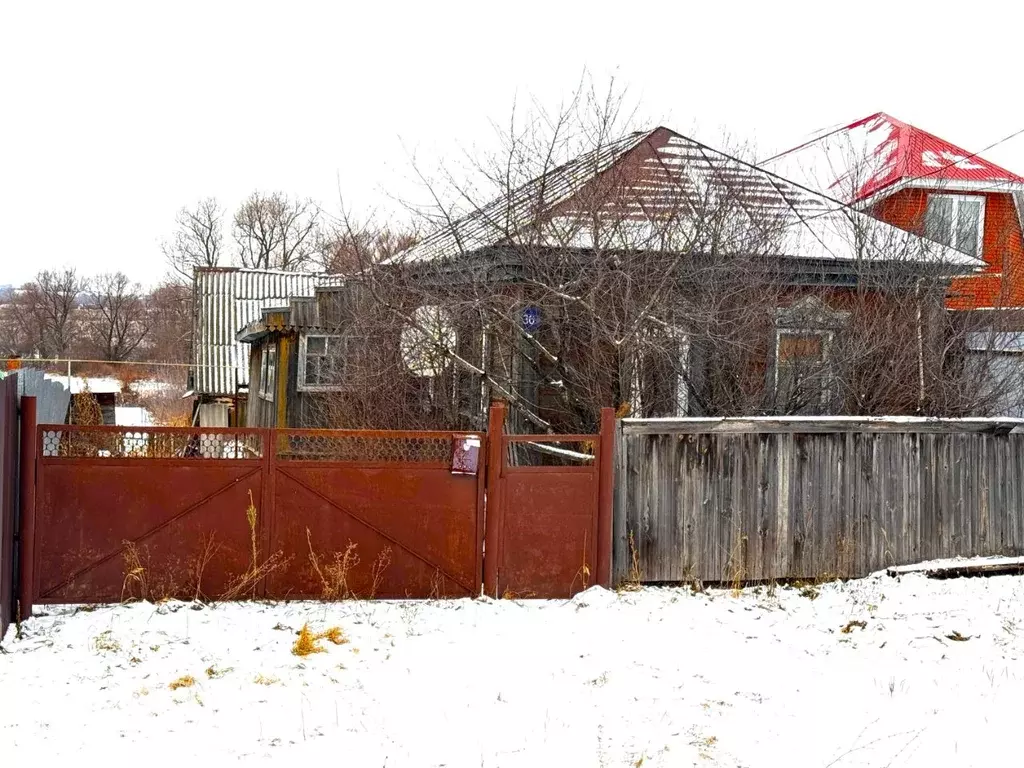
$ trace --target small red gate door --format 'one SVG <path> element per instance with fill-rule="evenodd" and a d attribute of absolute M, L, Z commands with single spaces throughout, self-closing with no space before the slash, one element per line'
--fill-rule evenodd
<path fill-rule="evenodd" d="M 498 597 L 566 598 L 595 584 L 609 587 L 611 547 L 611 482 L 614 416 L 610 408 L 602 411 L 602 432 L 596 435 L 503 435 L 504 407 L 499 404 L 492 407 L 489 433 L 490 437 L 485 563 L 485 593 Z M 575 450 L 557 446 L 573 445 Z"/>

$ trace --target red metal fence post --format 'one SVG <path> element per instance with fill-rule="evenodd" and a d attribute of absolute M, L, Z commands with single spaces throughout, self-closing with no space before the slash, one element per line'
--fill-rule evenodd
<path fill-rule="evenodd" d="M 505 405 L 500 402 L 495 402 L 490 407 L 487 440 L 487 480 L 485 518 L 484 589 L 486 595 L 497 597 L 501 532 L 503 520 L 500 495 L 500 481 L 503 459 L 503 431 L 505 416 Z"/>
<path fill-rule="evenodd" d="M 19 586 L 19 618 L 24 621 L 31 615 L 35 591 L 34 587 L 36 496 L 37 419 L 36 398 L 32 396 L 22 396 L 20 404 L 20 465 L 19 469 L 20 485 Z"/>
<path fill-rule="evenodd" d="M 597 565 L 597 582 L 601 587 L 611 587 L 614 472 L 615 428 L 615 411 L 611 408 L 603 408 L 601 412 L 600 429 L 598 479 L 598 542 Z"/>
<path fill-rule="evenodd" d="M 259 536 L 261 557 L 271 557 L 275 550 L 275 535 L 278 529 L 276 515 L 276 475 L 277 443 L 279 438 L 284 436 L 274 428 L 270 428 L 260 431 L 264 447 L 264 462 L 261 480 L 261 494 L 259 518 L 260 524 Z M 261 598 L 266 599 L 271 593 L 269 582 L 271 574 L 267 574 L 259 581 L 258 590 Z M 260 567 L 261 563 L 254 563 L 253 568 Z"/>

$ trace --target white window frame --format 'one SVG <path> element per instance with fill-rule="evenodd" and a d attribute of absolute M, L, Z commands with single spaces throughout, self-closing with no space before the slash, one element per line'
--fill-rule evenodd
<path fill-rule="evenodd" d="M 269 401 L 273 401 L 275 397 L 277 366 L 277 352 L 276 343 L 268 343 L 263 346 L 261 350 L 260 365 L 260 380 L 259 384 L 258 395 L 262 398 Z M 274 372 L 271 378 L 271 372 Z M 273 377 L 273 381 L 269 380 Z"/>
<path fill-rule="evenodd" d="M 344 383 L 328 384 L 306 384 L 308 338 L 322 338 L 327 339 L 328 349 L 333 340 L 341 344 L 343 349 L 342 353 L 347 362 L 349 337 L 340 334 L 312 333 L 300 335 L 299 346 L 298 375 L 297 387 L 298 391 L 309 392 L 334 392 L 343 390 L 345 387 Z"/>
<path fill-rule="evenodd" d="M 690 365 L 690 343 L 688 335 L 680 327 L 672 327 L 669 332 L 670 337 L 679 344 L 679 353 L 677 362 L 680 371 L 676 373 L 675 417 L 684 417 L 688 415 L 689 405 L 689 390 L 688 377 Z"/>
<path fill-rule="evenodd" d="M 822 336 L 822 344 L 821 365 L 826 366 L 831 365 L 831 349 L 834 338 L 834 331 L 828 329 L 793 327 L 777 327 L 775 334 L 775 350 L 774 383 L 776 396 L 779 392 L 780 378 L 780 370 L 785 364 L 780 357 L 782 336 Z M 831 391 L 829 376 L 821 376 L 818 404 L 822 406 L 827 406 L 829 402 Z"/>
<path fill-rule="evenodd" d="M 680 367 L 680 371 L 676 376 L 674 395 L 674 417 L 686 417 L 689 412 L 689 386 L 687 378 L 690 368 L 690 344 L 689 335 L 679 326 L 666 326 L 665 331 L 667 338 L 679 344 L 679 354 L 676 362 Z M 643 414 L 644 410 L 642 380 L 641 372 L 644 356 L 640 350 L 634 352 L 631 366 L 630 395 L 630 408 L 633 415 Z"/>
<path fill-rule="evenodd" d="M 952 214 L 950 225 L 952 230 L 949 234 L 954 236 L 950 238 L 955 241 L 955 237 L 959 230 L 960 205 L 963 200 L 968 199 L 972 202 L 980 202 L 980 212 L 978 222 L 977 245 L 977 252 L 968 254 L 981 259 L 984 252 L 984 228 L 986 212 L 986 199 L 985 195 L 941 193 L 930 193 L 927 198 L 925 213 L 925 233 L 928 237 L 928 207 L 932 199 L 950 199 L 952 203 Z M 948 246 L 961 251 L 958 243 L 954 242 Z"/>

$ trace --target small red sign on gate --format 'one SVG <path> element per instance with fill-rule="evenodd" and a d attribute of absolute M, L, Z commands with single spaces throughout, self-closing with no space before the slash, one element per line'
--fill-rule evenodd
<path fill-rule="evenodd" d="M 466 435 L 468 436 L 456 436 L 453 440 L 453 450 L 451 468 L 452 474 L 461 474 L 476 475 L 478 471 L 481 441 L 478 436 Z"/>

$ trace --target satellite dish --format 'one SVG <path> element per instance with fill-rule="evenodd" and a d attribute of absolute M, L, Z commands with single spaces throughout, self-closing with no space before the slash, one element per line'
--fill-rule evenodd
<path fill-rule="evenodd" d="M 424 305 L 416 309 L 412 314 L 413 323 L 407 323 L 402 330 L 400 340 L 400 348 L 403 360 L 410 371 L 417 376 L 432 377 L 440 376 L 448 365 L 450 357 L 447 351 L 454 348 L 456 341 L 455 325 L 449 312 L 437 305 Z"/>

